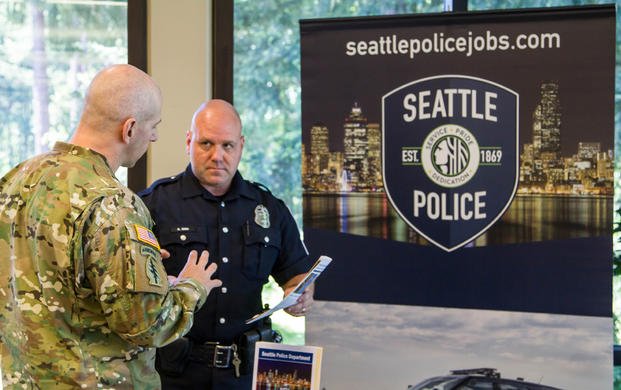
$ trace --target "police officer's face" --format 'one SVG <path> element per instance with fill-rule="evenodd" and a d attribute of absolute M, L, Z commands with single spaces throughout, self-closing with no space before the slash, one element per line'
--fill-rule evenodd
<path fill-rule="evenodd" d="M 197 114 L 194 129 L 187 133 L 186 141 L 187 151 L 190 157 L 193 172 L 203 186 L 214 195 L 219 196 L 224 195 L 228 190 L 241 158 L 245 138 L 241 134 L 241 125 L 235 114 L 228 109 L 219 107 L 208 107 Z"/>

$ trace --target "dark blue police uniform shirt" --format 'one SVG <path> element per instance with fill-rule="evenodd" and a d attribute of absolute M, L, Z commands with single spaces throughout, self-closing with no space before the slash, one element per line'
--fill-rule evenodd
<path fill-rule="evenodd" d="M 187 336 L 196 342 L 217 341 L 227 344 L 234 342 L 236 337 L 253 326 L 243 322 L 262 310 L 261 291 L 270 273 L 280 286 L 297 275 L 308 271 L 313 263 L 302 243 L 296 223 L 285 204 L 260 185 L 244 180 L 238 171 L 235 175 L 229 190 L 223 197 L 216 197 L 202 187 L 189 166 L 184 172 L 176 176 L 158 180 L 139 194 L 149 209 L 155 223 L 154 232 L 162 247 L 171 252 L 171 257 L 163 261 L 169 275 L 178 275 L 184 265 L 191 250 L 201 251 L 205 249 L 209 251 L 209 261 L 217 263 L 218 268 L 214 276 L 223 282 L 222 287 L 211 290 L 205 305 L 195 314 L 194 324 Z M 269 214 L 269 228 L 260 218 L 265 215 L 259 205 L 264 205 Z"/>

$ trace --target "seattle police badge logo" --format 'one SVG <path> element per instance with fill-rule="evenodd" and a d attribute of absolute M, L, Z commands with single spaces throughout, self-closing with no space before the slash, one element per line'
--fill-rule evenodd
<path fill-rule="evenodd" d="M 389 200 L 404 221 L 433 244 L 449 252 L 461 247 L 489 229 L 505 212 L 516 193 L 519 175 L 518 109 L 520 97 L 513 91 L 492 81 L 461 75 L 442 75 L 418 80 L 401 86 L 383 96 L 382 104 L 383 114 L 383 172 L 384 186 Z"/>

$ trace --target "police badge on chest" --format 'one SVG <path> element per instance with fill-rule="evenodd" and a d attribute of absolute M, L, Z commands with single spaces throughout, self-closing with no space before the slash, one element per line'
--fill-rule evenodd
<path fill-rule="evenodd" d="M 260 204 L 255 208 L 254 213 L 255 214 L 254 219 L 255 223 L 264 228 L 269 228 L 270 226 L 270 218 L 268 209 L 264 206 L 264 205 Z"/>

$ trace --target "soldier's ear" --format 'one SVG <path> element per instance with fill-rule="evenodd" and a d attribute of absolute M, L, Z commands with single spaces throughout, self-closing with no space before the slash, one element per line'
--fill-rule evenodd
<path fill-rule="evenodd" d="M 135 118 L 131 117 L 129 118 L 123 122 L 122 129 L 122 142 L 128 145 L 131 141 L 131 139 L 134 134 L 134 127 L 136 123 L 136 122 Z"/>

